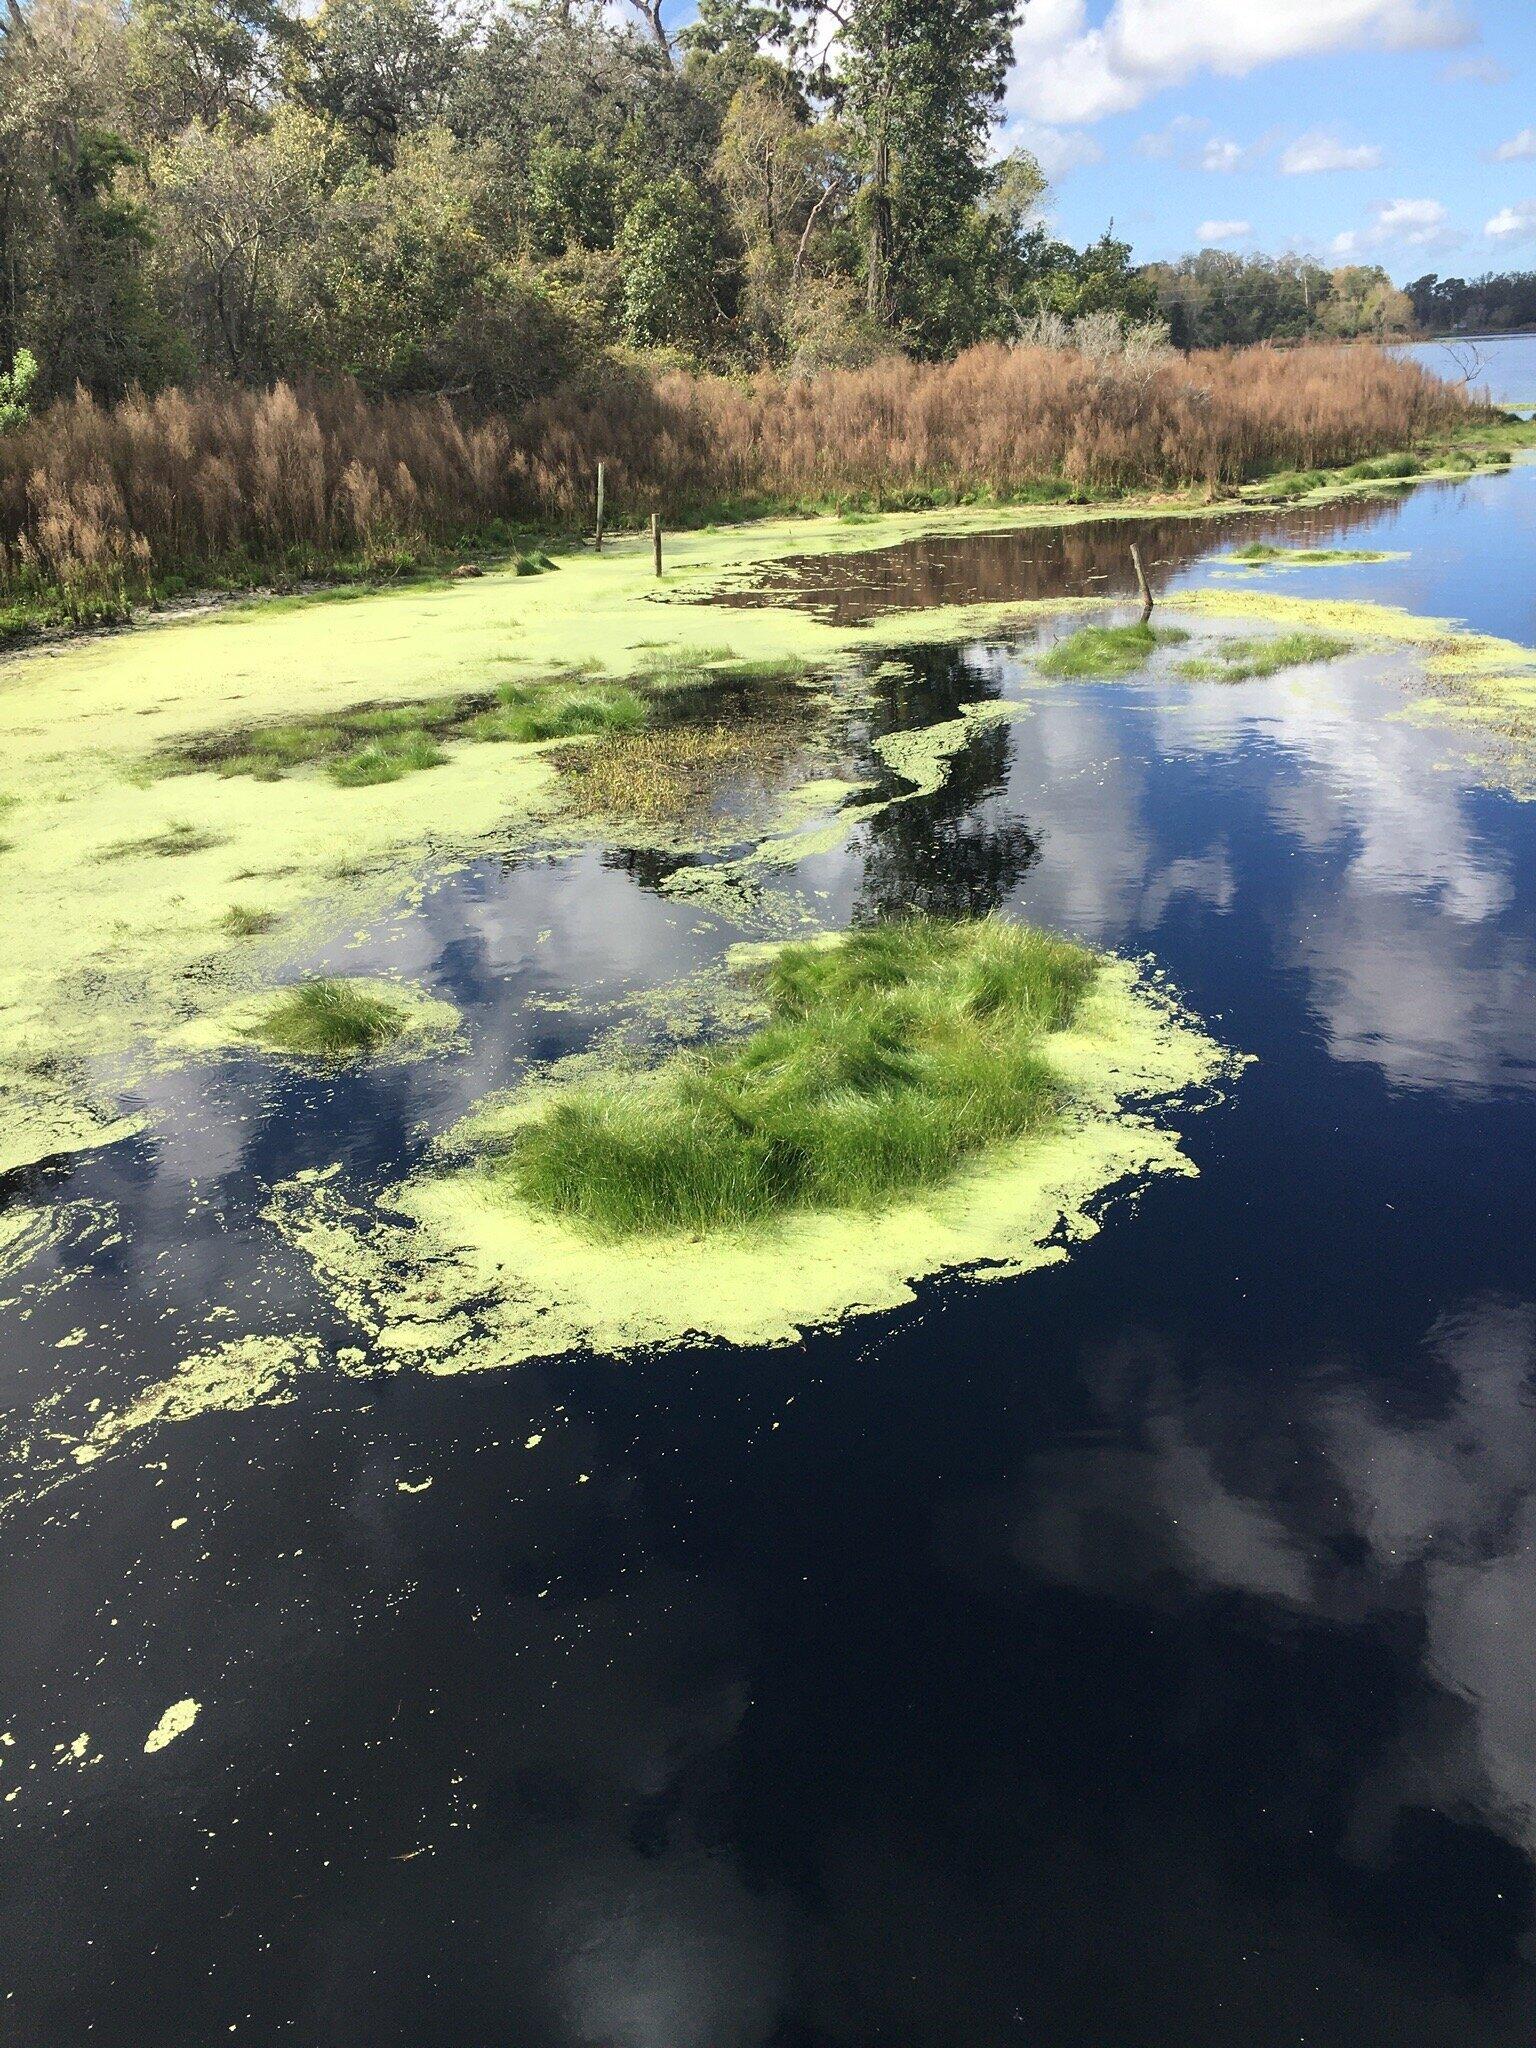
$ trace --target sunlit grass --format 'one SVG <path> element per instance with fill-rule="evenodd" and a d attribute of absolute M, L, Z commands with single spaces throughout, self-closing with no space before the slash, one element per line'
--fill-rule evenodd
<path fill-rule="evenodd" d="M 1179 629 L 1154 627 L 1147 623 L 1115 627 L 1089 626 L 1057 642 L 1038 663 L 1040 673 L 1063 679 L 1080 678 L 1112 679 L 1127 676 L 1141 669 L 1160 645 L 1181 644 L 1189 636 Z"/>
<path fill-rule="evenodd" d="M 1221 642 L 1215 656 L 1191 659 L 1178 665 L 1180 674 L 1193 680 L 1233 683 L 1256 678 L 1268 678 L 1290 668 L 1332 661 L 1352 651 L 1351 642 L 1325 634 L 1298 631 L 1265 637 L 1235 638 Z"/>
<path fill-rule="evenodd" d="M 1070 1021 L 1097 968 L 1087 950 L 1049 934 L 992 920 L 964 923 L 914 918 L 853 933 L 834 946 L 795 945 L 780 952 L 762 974 L 769 1021 L 744 1041 L 703 1054 L 678 1055 L 648 1076 L 616 1076 L 568 1091 L 484 1162 L 489 1185 L 603 1238 L 737 1228 L 795 1209 L 876 1209 L 902 1194 L 943 1181 L 978 1153 L 1044 1128 L 1055 1113 L 1059 1093 L 1043 1042 Z"/>
<path fill-rule="evenodd" d="M 276 1000 L 258 1022 L 243 1027 L 240 1035 L 268 1050 L 335 1065 L 377 1050 L 398 1036 L 406 1020 L 405 1010 L 371 990 L 341 979 L 317 979 L 300 983 Z"/>
<path fill-rule="evenodd" d="M 274 912 L 249 906 L 236 904 L 230 906 L 221 921 L 222 930 L 231 937 L 242 938 L 259 936 L 272 929 L 278 921 Z"/>
<path fill-rule="evenodd" d="M 1232 550 L 1227 558 L 1232 561 L 1253 564 L 1275 563 L 1293 565 L 1366 564 L 1379 563 L 1389 558 L 1383 551 L 1363 549 L 1298 549 L 1256 541 Z"/>

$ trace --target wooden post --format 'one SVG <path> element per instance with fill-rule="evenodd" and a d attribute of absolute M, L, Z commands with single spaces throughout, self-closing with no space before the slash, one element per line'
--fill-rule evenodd
<path fill-rule="evenodd" d="M 1140 623 L 1145 625 L 1150 618 L 1153 608 L 1153 597 L 1143 565 L 1139 549 L 1135 543 L 1129 548 L 1142 601 Z"/>
<path fill-rule="evenodd" d="M 601 552 L 603 543 L 604 525 L 605 465 L 600 461 L 597 465 L 596 488 L 596 509 L 595 546 L 597 551 Z"/>
<path fill-rule="evenodd" d="M 651 513 L 651 532 L 655 575 L 659 577 L 663 574 L 662 559 L 662 532 L 659 512 Z"/>

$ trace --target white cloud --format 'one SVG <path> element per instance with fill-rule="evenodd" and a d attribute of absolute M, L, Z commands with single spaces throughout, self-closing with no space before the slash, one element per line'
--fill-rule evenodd
<path fill-rule="evenodd" d="M 1243 160 L 1244 152 L 1235 141 L 1219 138 L 1212 138 L 1205 145 L 1202 155 L 1202 168 L 1208 172 L 1231 173 L 1239 168 Z"/>
<path fill-rule="evenodd" d="M 1536 234 L 1536 200 L 1528 200 L 1505 206 L 1486 223 L 1483 234 L 1497 240 L 1528 239 Z"/>
<path fill-rule="evenodd" d="M 1527 127 L 1511 138 L 1499 144 L 1494 152 L 1495 160 L 1503 162 L 1536 159 L 1536 128 Z"/>
<path fill-rule="evenodd" d="M 1350 260 L 1389 244 L 1412 247 L 1450 244 L 1461 238 L 1450 229 L 1448 209 L 1438 200 L 1401 198 L 1377 204 L 1370 227 L 1340 233 L 1331 241 L 1330 252 L 1336 260 Z"/>
<path fill-rule="evenodd" d="M 1020 147 L 1034 155 L 1048 180 L 1055 182 L 1082 166 L 1102 160 L 1103 150 L 1094 138 L 1083 130 L 1064 129 L 1026 120 L 1013 123 L 1001 137 L 1003 148 Z"/>
<path fill-rule="evenodd" d="M 1134 145 L 1138 153 L 1150 159 L 1162 161 L 1171 160 L 1196 135 L 1205 131 L 1210 125 L 1205 119 L 1182 113 L 1173 118 L 1163 129 L 1143 134 Z"/>
<path fill-rule="evenodd" d="M 1016 65 L 1010 97 L 1017 109 L 1049 124 L 1081 125 L 1134 108 L 1155 93 L 1206 69 L 1228 76 L 1242 76 L 1266 64 L 1353 48 L 1441 47 L 1465 41 L 1472 31 L 1456 0 L 1262 0 L 1114 0 L 1101 26 L 1090 26 L 1086 0 L 1033 0 L 1016 35 Z"/>
<path fill-rule="evenodd" d="M 1288 146 L 1281 157 L 1280 168 L 1283 174 L 1293 176 L 1348 170 L 1365 170 L 1377 168 L 1383 159 L 1380 146 L 1365 144 L 1347 145 L 1319 130 L 1312 130 Z"/>
<path fill-rule="evenodd" d="M 1246 220 L 1208 220 L 1201 223 L 1197 233 L 1197 240 L 1203 247 L 1243 239 L 1252 233 L 1251 223 Z"/>
<path fill-rule="evenodd" d="M 1507 69 L 1488 57 L 1476 57 L 1452 61 L 1441 68 L 1440 76 L 1445 82 L 1496 85 L 1506 83 L 1510 75 Z"/>

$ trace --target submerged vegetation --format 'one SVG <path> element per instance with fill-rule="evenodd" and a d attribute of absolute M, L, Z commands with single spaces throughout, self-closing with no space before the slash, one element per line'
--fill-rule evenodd
<path fill-rule="evenodd" d="M 1319 632 L 1295 631 L 1266 636 L 1236 637 L 1220 642 L 1213 656 L 1191 659 L 1180 664 L 1180 673 L 1191 680 L 1231 683 L 1271 677 L 1287 669 L 1330 662 L 1352 651 L 1352 642 L 1336 636 Z"/>
<path fill-rule="evenodd" d="M 1233 562 L 1252 565 L 1309 566 L 1381 563 L 1392 558 L 1386 551 L 1366 549 L 1320 548 L 1292 548 L 1260 541 L 1254 541 L 1231 550 L 1227 559 Z"/>
<path fill-rule="evenodd" d="M 631 687 L 566 672 L 534 682 L 506 682 L 493 693 L 388 707 L 367 707 L 264 726 L 193 742 L 165 758 L 173 773 L 211 769 L 221 775 L 275 780 L 304 767 L 319 766 L 341 787 L 361 787 L 395 781 L 408 774 L 440 765 L 445 760 L 444 741 L 529 742 L 614 730 L 629 731 L 645 723 L 645 700 Z"/>
<path fill-rule="evenodd" d="M 1040 673 L 1057 679 L 1113 679 L 1128 676 L 1142 668 L 1159 646 L 1183 644 L 1189 634 L 1177 628 L 1155 628 L 1146 623 L 1114 627 L 1093 626 L 1082 629 L 1061 640 L 1048 650 L 1038 665 Z"/>
<path fill-rule="evenodd" d="M 240 1027 L 238 1035 L 270 1051 L 328 1064 L 339 1064 L 377 1051 L 400 1035 L 410 1015 L 403 1004 L 390 1001 L 373 987 L 339 979 L 316 979 L 303 982 L 274 999 L 257 1021 Z"/>
<path fill-rule="evenodd" d="M 616 1077 L 561 1092 L 483 1166 L 490 1185 L 505 1184 L 514 1198 L 607 1238 L 741 1228 L 789 1210 L 876 1208 L 903 1192 L 941 1182 L 975 1154 L 1038 1129 L 1051 1118 L 1058 1093 L 1045 1042 L 1069 1023 L 1097 968 L 1092 954 L 1058 937 L 992 920 L 963 924 L 919 917 L 852 933 L 836 944 L 785 947 L 761 972 L 768 1020 L 743 1042 L 702 1054 L 679 1055 L 652 1075 Z"/>

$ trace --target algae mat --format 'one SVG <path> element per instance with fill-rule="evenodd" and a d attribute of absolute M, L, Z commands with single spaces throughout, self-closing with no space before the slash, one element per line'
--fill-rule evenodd
<path fill-rule="evenodd" d="M 799 611 L 710 604 L 709 594 L 792 551 L 865 549 L 926 532 L 967 533 L 1090 518 L 1095 512 L 974 510 L 888 517 L 852 527 L 835 520 L 782 521 L 677 539 L 658 583 L 642 544 L 628 539 L 536 579 L 499 574 L 437 590 L 406 590 L 349 601 L 254 606 L 13 660 L 0 670 L 0 799 L 6 802 L 0 866 L 0 1172 L 125 1136 L 135 1125 L 121 1090 L 135 1060 L 163 1056 L 173 1036 L 284 977 L 287 963 L 399 898 L 418 873 L 473 852 L 566 844 L 592 831 L 563 813 L 559 776 L 540 746 L 451 746 L 443 764 L 376 788 L 342 789 L 314 772 L 269 782 L 153 772 L 168 749 L 259 721 L 416 700 L 586 665 L 618 677 L 653 667 L 658 657 L 842 664 L 858 653 L 1034 626 L 1067 608 L 1056 602 L 892 614 L 872 626 L 836 630 Z M 1536 663 L 1528 650 L 1383 608 L 1226 592 L 1182 597 L 1163 617 L 1318 622 L 1402 655 L 1401 685 L 1418 713 L 1501 749 L 1493 776 L 1526 794 L 1536 697 Z"/>

